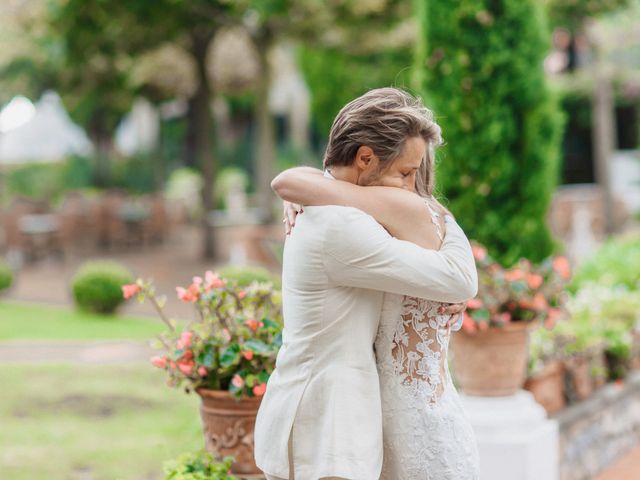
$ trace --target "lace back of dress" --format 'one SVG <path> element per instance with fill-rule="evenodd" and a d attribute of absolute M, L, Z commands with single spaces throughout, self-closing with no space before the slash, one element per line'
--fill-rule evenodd
<path fill-rule="evenodd" d="M 392 351 L 394 366 L 394 372 L 398 377 L 401 383 L 426 402 L 431 405 L 435 404 L 445 391 L 448 378 L 448 371 L 446 363 L 450 328 L 448 324 L 451 316 L 438 314 L 438 308 L 443 304 L 439 302 L 411 297 L 404 297 L 401 312 L 401 321 L 397 323 L 397 328 L 394 333 Z M 442 232 L 443 228 L 439 214 L 433 209 L 426 198 L 425 203 L 431 214 L 431 219 L 436 228 L 436 233 L 442 242 L 444 236 Z"/>

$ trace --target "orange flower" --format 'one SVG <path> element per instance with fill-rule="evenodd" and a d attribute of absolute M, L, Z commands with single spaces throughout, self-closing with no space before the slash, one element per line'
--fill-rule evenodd
<path fill-rule="evenodd" d="M 223 328 L 222 331 L 222 337 L 225 342 L 229 342 L 231 339 L 231 335 L 228 329 L 227 328 Z"/>
<path fill-rule="evenodd" d="M 264 326 L 263 322 L 258 322 L 257 320 L 253 319 L 249 319 L 244 322 L 246 326 L 250 328 L 251 330 L 255 332 L 258 328 Z"/>
<path fill-rule="evenodd" d="M 530 300 L 526 299 L 521 299 L 523 300 L 520 300 L 518 305 L 523 309 L 530 309 L 534 308 L 534 305 Z"/>
<path fill-rule="evenodd" d="M 562 256 L 558 256 L 553 259 L 553 268 L 562 278 L 566 280 L 571 277 L 571 271 L 569 262 L 566 257 Z"/>
<path fill-rule="evenodd" d="M 176 287 L 176 291 L 179 299 L 184 302 L 190 302 L 195 303 L 198 299 L 199 295 L 198 286 L 193 283 L 187 290 L 182 287 Z"/>
<path fill-rule="evenodd" d="M 159 368 L 165 368 L 167 365 L 167 358 L 164 356 L 155 356 L 151 358 L 151 363 L 155 366 Z"/>
<path fill-rule="evenodd" d="M 527 282 L 530 288 L 533 289 L 538 289 L 542 284 L 544 280 L 542 276 L 538 274 L 530 273 L 527 276 Z"/>
<path fill-rule="evenodd" d="M 478 298 L 471 298 L 467 303 L 467 307 L 473 309 L 475 309 L 482 308 L 484 304 L 482 300 Z"/>
<path fill-rule="evenodd" d="M 122 285 L 121 289 L 122 287 L 123 296 L 126 300 L 131 298 L 141 291 L 141 290 L 140 286 L 134 283 L 135 284 L 128 284 Z"/>
<path fill-rule="evenodd" d="M 185 331 L 181 333 L 180 340 L 179 339 L 176 345 L 178 349 L 183 349 L 189 347 L 192 343 L 193 333 L 190 331 Z"/>
<path fill-rule="evenodd" d="M 243 351 L 242 354 L 245 359 L 250 361 L 251 360 L 253 359 L 254 353 L 251 351 Z"/>
<path fill-rule="evenodd" d="M 258 397 L 259 397 L 263 396 L 266 390 L 266 383 L 262 383 L 253 387 L 253 394 Z"/>
<path fill-rule="evenodd" d="M 506 280 L 511 281 L 516 281 L 524 279 L 524 273 L 521 269 L 517 268 L 516 268 L 506 271 L 504 275 Z"/>
<path fill-rule="evenodd" d="M 207 271 L 205 274 L 205 289 L 211 289 L 220 288 L 225 285 L 224 281 L 218 277 L 218 275 L 211 271 Z"/>
<path fill-rule="evenodd" d="M 240 375 L 236 374 L 232 379 L 232 385 L 236 387 L 237 388 L 242 388 L 244 385 L 244 380 Z"/>
<path fill-rule="evenodd" d="M 186 362 L 178 362 L 178 368 L 182 373 L 186 375 L 190 375 L 192 372 L 194 367 L 194 363 L 193 361 L 190 361 Z"/>
<path fill-rule="evenodd" d="M 548 307 L 548 303 L 546 299 L 542 293 L 538 293 L 534 296 L 533 303 L 533 308 L 537 310 L 544 310 Z"/>

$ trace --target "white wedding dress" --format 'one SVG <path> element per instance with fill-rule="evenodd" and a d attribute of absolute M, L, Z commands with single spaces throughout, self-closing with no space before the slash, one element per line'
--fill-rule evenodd
<path fill-rule="evenodd" d="M 449 373 L 447 356 L 451 327 L 447 326 L 450 316 L 437 314 L 440 302 L 386 293 L 375 346 L 381 391 L 383 419 L 384 457 L 381 480 L 476 480 L 480 477 L 477 445 L 473 432 Z M 442 236 L 438 216 L 427 203 L 441 240 Z"/>

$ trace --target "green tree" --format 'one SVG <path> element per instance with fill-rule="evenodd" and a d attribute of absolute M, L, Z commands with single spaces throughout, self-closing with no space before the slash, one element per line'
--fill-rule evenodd
<path fill-rule="evenodd" d="M 417 38 L 417 27 L 410 2 L 387 0 L 374 2 L 359 0 L 351 2 L 332 2 L 324 7 L 322 24 L 314 38 L 305 40 L 299 54 L 301 66 L 312 95 L 312 113 L 315 130 L 326 137 L 337 112 L 349 101 L 371 89 L 390 85 L 407 87 L 414 71 L 412 50 Z"/>
<path fill-rule="evenodd" d="M 461 0 L 457 2 L 417 2 L 418 15 L 422 22 L 417 64 L 422 67 L 421 87 L 427 104 L 433 109 L 442 128 L 446 144 L 440 151 L 437 167 L 437 182 L 439 189 L 450 201 L 450 207 L 469 236 L 486 245 L 493 256 L 507 266 L 522 257 L 537 261 L 550 254 L 554 246 L 545 218 L 558 177 L 559 149 L 562 119 L 557 103 L 546 86 L 542 61 L 548 49 L 549 35 L 539 3 L 533 0 Z"/>

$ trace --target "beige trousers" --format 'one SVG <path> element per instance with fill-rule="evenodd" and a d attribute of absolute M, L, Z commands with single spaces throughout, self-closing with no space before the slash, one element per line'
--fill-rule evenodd
<path fill-rule="evenodd" d="M 292 437 L 289 438 L 288 447 L 289 471 L 289 479 L 285 479 L 281 477 L 271 476 L 273 475 L 265 474 L 266 480 L 295 480 L 294 475 L 293 459 L 292 444 Z M 341 477 L 323 477 L 318 480 L 348 480 Z"/>

